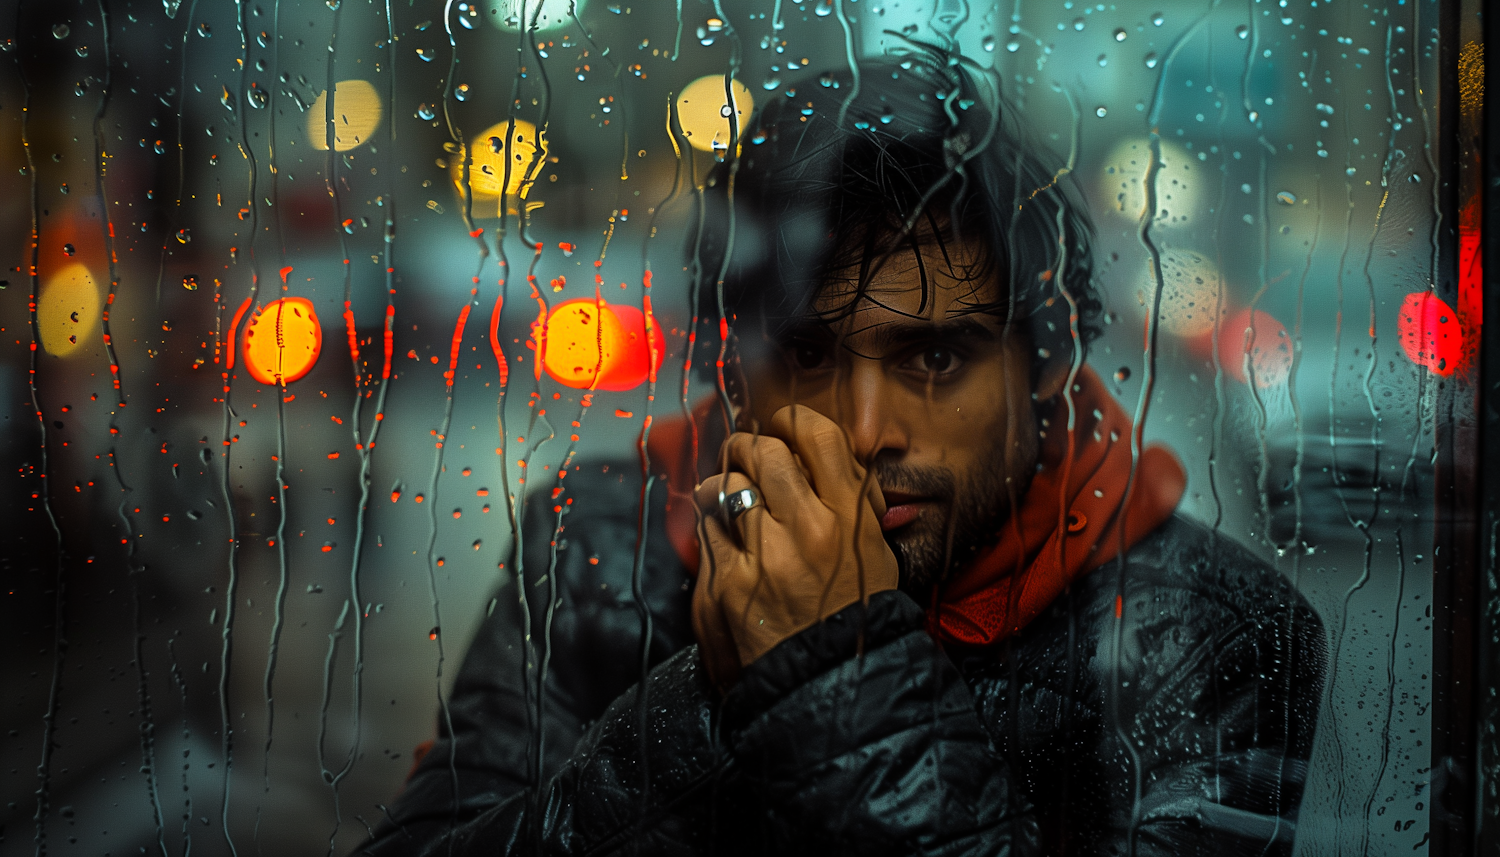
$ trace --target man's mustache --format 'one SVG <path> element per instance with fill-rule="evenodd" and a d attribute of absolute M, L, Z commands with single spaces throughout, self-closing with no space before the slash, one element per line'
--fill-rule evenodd
<path fill-rule="evenodd" d="M 956 480 L 950 470 L 935 468 L 922 468 L 894 462 L 877 461 L 870 468 L 872 476 L 883 492 L 915 495 L 927 500 L 944 500 L 952 497 Z"/>

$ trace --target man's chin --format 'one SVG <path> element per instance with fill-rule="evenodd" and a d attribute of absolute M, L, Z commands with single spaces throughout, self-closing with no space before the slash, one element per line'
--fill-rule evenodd
<path fill-rule="evenodd" d="M 924 516 L 901 528 L 886 532 L 885 539 L 898 560 L 900 587 L 914 597 L 928 595 L 931 586 L 961 572 L 982 552 L 994 543 L 993 539 L 982 540 L 961 532 L 951 539 L 940 524 L 926 520 Z"/>
<path fill-rule="evenodd" d="M 923 522 L 918 520 L 898 529 L 886 532 L 885 538 L 897 558 L 901 588 L 911 594 L 924 591 L 943 576 L 941 572 L 946 563 L 939 534 L 924 531 Z"/>

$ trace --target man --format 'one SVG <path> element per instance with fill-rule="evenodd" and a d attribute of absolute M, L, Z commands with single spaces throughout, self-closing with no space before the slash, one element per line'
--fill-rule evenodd
<path fill-rule="evenodd" d="M 692 420 L 658 425 L 650 436 L 651 483 L 631 464 L 580 467 L 566 478 L 572 513 L 530 518 L 524 583 L 481 628 L 439 723 L 439 736 L 364 854 L 842 853 L 859 854 L 1290 854 L 1322 681 L 1323 633 L 1317 616 L 1282 578 L 1237 546 L 1173 514 L 1185 477 L 1170 452 L 1140 448 L 1134 426 L 1081 359 L 1100 305 L 1090 284 L 1087 223 L 1064 177 L 1046 169 L 983 79 L 940 53 L 920 51 L 814 87 L 763 111 L 738 157 L 711 176 L 698 258 L 708 275 L 699 297 L 713 335 L 697 337 L 721 383 Z"/>

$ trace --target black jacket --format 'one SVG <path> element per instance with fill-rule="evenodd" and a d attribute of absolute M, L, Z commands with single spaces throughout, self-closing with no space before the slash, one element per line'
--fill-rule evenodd
<path fill-rule="evenodd" d="M 1291 850 L 1323 681 L 1324 633 L 1318 617 L 1286 580 L 1238 546 L 1178 516 L 1113 562 L 1085 576 L 1017 636 L 986 650 L 947 651 L 925 632 L 922 610 L 904 593 L 885 592 L 789 639 L 751 666 L 723 700 L 706 682 L 689 624 L 690 579 L 661 531 L 665 486 L 654 487 L 640 543 L 639 480 L 627 466 L 603 474 L 596 465 L 570 473 L 571 515 L 532 514 L 525 529 L 525 611 L 513 579 L 478 632 L 439 723 L 437 740 L 370 841 L 355 853 L 372 855 L 583 854 L 992 854 L 1287 855 Z"/>

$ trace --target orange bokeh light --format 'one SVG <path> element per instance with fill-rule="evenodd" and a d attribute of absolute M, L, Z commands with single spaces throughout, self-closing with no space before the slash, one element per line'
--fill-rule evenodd
<path fill-rule="evenodd" d="M 665 349 L 664 337 L 658 325 L 650 323 L 640 309 L 629 305 L 611 304 L 592 297 L 561 302 L 549 314 L 544 333 L 545 346 L 543 364 L 549 376 L 559 383 L 574 388 L 618 391 L 631 389 L 646 381 L 652 371 L 660 366 Z"/>
<path fill-rule="evenodd" d="M 245 328 L 242 350 L 245 366 L 255 380 L 268 385 L 289 384 L 305 376 L 315 365 L 321 349 L 321 329 L 312 303 L 305 298 L 290 297 L 274 300 L 253 314 Z"/>
<path fill-rule="evenodd" d="M 1225 373 L 1240 383 L 1249 383 L 1249 373 L 1253 372 L 1256 386 L 1262 388 L 1272 387 L 1285 382 L 1290 374 L 1292 359 L 1291 340 L 1284 325 L 1269 313 L 1259 310 L 1242 309 L 1227 318 L 1221 328 L 1219 344 L 1220 359 Z"/>

